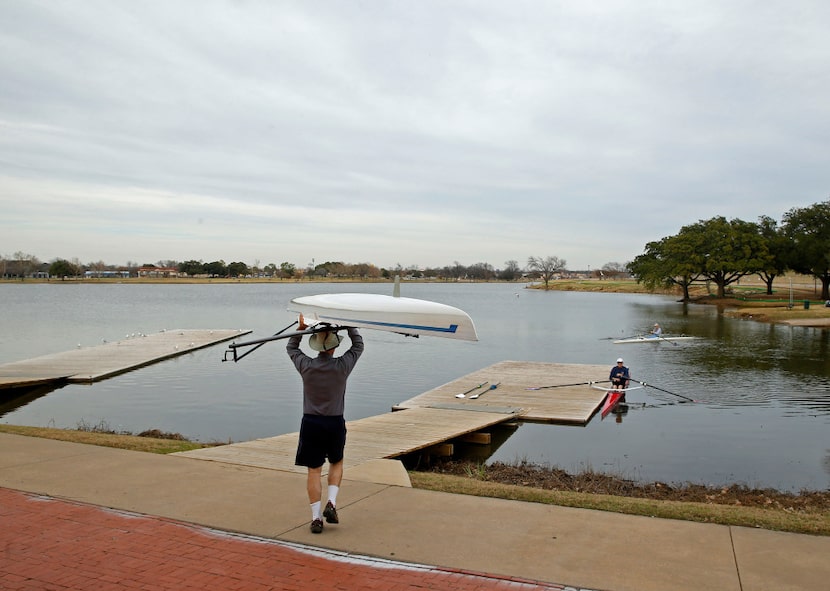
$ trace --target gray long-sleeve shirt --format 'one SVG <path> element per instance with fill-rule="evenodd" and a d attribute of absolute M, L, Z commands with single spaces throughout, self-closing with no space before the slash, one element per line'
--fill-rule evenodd
<path fill-rule="evenodd" d="M 303 379 L 303 414 L 331 416 L 340 416 L 344 414 L 346 384 L 348 377 L 356 364 L 364 349 L 363 339 L 356 328 L 348 328 L 347 332 L 352 346 L 339 358 L 321 351 L 315 358 L 306 355 L 300 348 L 302 335 L 292 336 L 288 341 L 286 348 L 288 354 Z"/>

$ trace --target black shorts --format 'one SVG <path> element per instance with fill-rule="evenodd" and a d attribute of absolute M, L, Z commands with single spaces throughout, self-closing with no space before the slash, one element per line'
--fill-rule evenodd
<path fill-rule="evenodd" d="M 335 464 L 343 460 L 346 437 L 346 428 L 344 416 L 324 416 L 303 414 L 299 437 L 299 443 L 296 456 L 295 464 L 311 468 L 321 467 L 327 458 L 330 464 Z"/>

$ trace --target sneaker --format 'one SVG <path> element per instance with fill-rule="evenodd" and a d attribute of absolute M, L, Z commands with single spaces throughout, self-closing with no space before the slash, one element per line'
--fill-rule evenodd
<path fill-rule="evenodd" d="M 339 523 L 339 520 L 335 506 L 329 500 L 323 512 L 323 515 L 328 523 L 332 523 L 336 524 Z"/>
<path fill-rule="evenodd" d="M 323 523 L 322 519 L 318 518 L 312 521 L 310 525 L 310 529 L 311 533 L 316 534 L 322 533 L 323 529 Z"/>

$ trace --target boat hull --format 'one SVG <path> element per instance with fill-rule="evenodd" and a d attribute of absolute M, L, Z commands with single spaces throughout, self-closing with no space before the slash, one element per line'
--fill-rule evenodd
<path fill-rule="evenodd" d="M 603 404 L 601 411 L 601 418 L 605 418 L 610 413 L 614 410 L 624 397 L 624 392 L 620 390 L 609 390 Z"/>
<path fill-rule="evenodd" d="M 679 336 L 657 337 L 642 336 L 616 340 L 612 344 L 626 344 L 655 343 L 668 341 L 670 342 L 695 340 L 698 337 L 690 336 Z"/>
<path fill-rule="evenodd" d="M 432 336 L 472 341 L 477 341 L 477 334 L 472 319 L 463 311 L 457 308 L 432 301 L 375 294 L 349 293 L 340 293 L 299 297 L 292 299 L 288 307 L 289 311 L 301 313 L 309 324 L 316 322 L 326 322 L 336 325 L 387 331 L 413 336 Z"/>

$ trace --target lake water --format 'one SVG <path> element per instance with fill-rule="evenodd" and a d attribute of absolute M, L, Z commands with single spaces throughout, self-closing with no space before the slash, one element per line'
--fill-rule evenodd
<path fill-rule="evenodd" d="M 365 329 L 366 351 L 350 379 L 347 400 L 347 420 L 389 412 L 392 405 L 494 363 L 509 360 L 611 365 L 622 355 L 636 379 L 703 402 L 691 403 L 649 387 L 629 393 L 630 410 L 618 420 L 595 418 L 585 427 L 525 423 L 488 451 L 488 461 L 531 461 L 577 471 L 588 468 L 645 481 L 716 484 L 736 483 L 789 491 L 830 489 L 830 381 L 828 377 L 829 330 L 780 326 L 726 318 L 713 306 L 685 305 L 668 296 L 540 291 L 509 284 L 427 284 L 403 282 L 402 295 L 455 305 L 472 315 L 481 341 L 473 343 L 434 338 L 415 339 Z M 225 344 L 203 349 L 91 385 L 72 385 L 0 406 L 0 422 L 66 428 L 103 423 L 113 429 L 136 432 L 155 428 L 203 441 L 242 441 L 297 431 L 301 414 L 300 381 L 281 342 L 269 343 L 238 363 L 221 361 Z M 304 283 L 185 285 L 72 284 L 0 284 L 3 320 L 0 336 L 0 363 L 122 339 L 129 335 L 176 328 L 253 329 L 252 337 L 268 336 L 289 325 L 296 318 L 285 310 L 291 297 L 334 292 L 392 293 L 391 284 L 314 284 Z M 680 344 L 613 345 L 612 339 L 646 331 L 657 320 L 668 334 L 683 333 L 701 338 Z"/>

